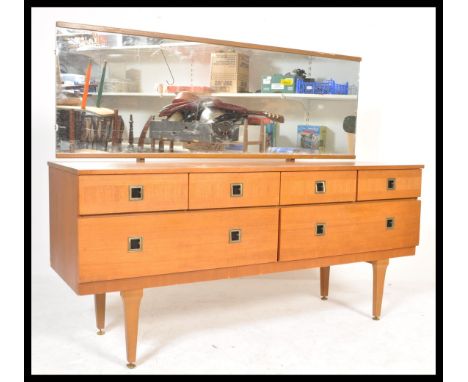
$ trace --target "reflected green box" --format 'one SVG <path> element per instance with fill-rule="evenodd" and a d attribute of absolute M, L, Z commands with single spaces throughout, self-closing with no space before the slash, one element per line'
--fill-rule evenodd
<path fill-rule="evenodd" d="M 267 76 L 262 76 L 262 80 L 261 93 L 295 93 L 295 80 L 294 76 L 286 76 L 279 74 L 275 74 Z"/>

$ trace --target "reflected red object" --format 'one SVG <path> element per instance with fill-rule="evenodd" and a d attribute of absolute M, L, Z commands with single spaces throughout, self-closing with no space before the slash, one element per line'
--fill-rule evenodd
<path fill-rule="evenodd" d="M 248 124 L 251 125 L 255 125 L 268 124 L 272 122 L 269 118 L 253 116 L 249 116 L 248 119 Z"/>
<path fill-rule="evenodd" d="M 225 119 L 232 119 L 237 120 L 241 118 L 247 117 L 252 114 L 267 117 L 272 120 L 283 123 L 285 118 L 281 115 L 260 111 L 254 111 L 238 105 L 223 102 L 220 99 L 208 97 L 200 97 L 193 93 L 189 92 L 180 92 L 173 100 L 171 104 L 165 106 L 159 113 L 159 117 L 170 117 L 177 112 L 181 112 L 185 121 L 199 120 L 201 112 L 206 108 L 220 110 L 226 113 Z"/>

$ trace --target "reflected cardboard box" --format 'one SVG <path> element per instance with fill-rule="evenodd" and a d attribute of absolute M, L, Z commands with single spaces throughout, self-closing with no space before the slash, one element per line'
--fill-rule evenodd
<path fill-rule="evenodd" d="M 210 87 L 214 89 L 217 92 L 230 92 L 234 93 L 239 92 L 248 92 L 249 74 L 249 57 L 244 54 L 233 52 L 216 52 L 211 54 L 211 64 Z"/>

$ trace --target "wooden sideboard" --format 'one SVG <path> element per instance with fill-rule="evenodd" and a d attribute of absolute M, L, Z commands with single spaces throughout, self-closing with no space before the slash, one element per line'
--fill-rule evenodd
<path fill-rule="evenodd" d="M 98 334 L 104 334 L 106 292 L 120 291 L 124 307 L 127 359 L 130 368 L 135 366 L 139 308 L 144 288 L 319 267 L 321 297 L 327 299 L 330 266 L 355 262 L 370 262 L 373 267 L 373 319 L 380 318 L 385 272 L 390 258 L 413 255 L 419 242 L 421 176 L 423 165 L 391 165 L 351 162 L 286 162 L 278 160 L 217 160 L 189 161 L 179 160 L 141 163 L 123 162 L 49 162 L 50 210 L 50 259 L 52 267 L 78 295 L 94 294 Z"/>

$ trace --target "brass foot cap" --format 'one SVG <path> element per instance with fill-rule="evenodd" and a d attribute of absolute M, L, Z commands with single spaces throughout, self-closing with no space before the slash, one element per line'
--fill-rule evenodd
<path fill-rule="evenodd" d="M 378 316 L 373 316 L 373 320 L 380 320 L 380 317 Z"/>
<path fill-rule="evenodd" d="M 327 296 L 323 296 L 322 295 L 321 300 L 328 300 L 328 297 Z"/>
<path fill-rule="evenodd" d="M 105 333 L 105 331 L 101 329 L 100 328 L 97 332 L 97 335 L 104 335 Z"/>
<path fill-rule="evenodd" d="M 127 368 L 132 369 L 133 369 L 137 366 L 136 365 L 135 363 L 128 363 L 127 366 Z"/>

